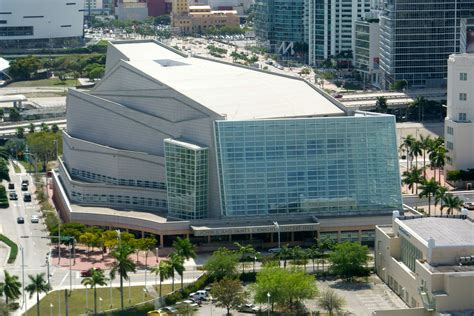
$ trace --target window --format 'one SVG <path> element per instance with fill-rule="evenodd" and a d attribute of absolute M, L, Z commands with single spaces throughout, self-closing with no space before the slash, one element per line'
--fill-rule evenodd
<path fill-rule="evenodd" d="M 466 113 L 459 113 L 459 121 L 466 121 Z"/>
<path fill-rule="evenodd" d="M 21 27 L 0 27 L 0 36 L 26 36 L 33 35 L 33 27 L 31 26 L 23 26 Z"/>
<path fill-rule="evenodd" d="M 467 94 L 465 93 L 460 93 L 459 96 L 459 100 L 462 101 L 466 101 L 467 99 Z"/>
<path fill-rule="evenodd" d="M 460 73 L 460 80 L 463 81 L 467 81 L 467 73 Z"/>
<path fill-rule="evenodd" d="M 0 20 L 0 24 L 5 24 L 8 22 L 5 20 Z"/>
<path fill-rule="evenodd" d="M 447 126 L 447 134 L 452 135 L 453 135 L 453 128 L 449 126 Z"/>
<path fill-rule="evenodd" d="M 446 142 L 446 146 L 449 150 L 453 150 L 453 143 L 448 141 Z"/>

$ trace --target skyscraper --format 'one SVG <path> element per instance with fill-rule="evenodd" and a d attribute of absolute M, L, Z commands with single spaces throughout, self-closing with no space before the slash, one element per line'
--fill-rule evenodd
<path fill-rule="evenodd" d="M 381 26 L 381 66 L 384 72 L 384 84 L 387 89 L 394 82 L 399 80 L 407 82 L 409 86 L 424 87 L 435 87 L 444 86 L 447 73 L 447 65 L 446 61 L 449 55 L 459 51 L 459 28 L 461 19 L 474 15 L 474 0 L 434 0 L 429 2 L 421 0 L 385 0 L 382 5 Z"/>

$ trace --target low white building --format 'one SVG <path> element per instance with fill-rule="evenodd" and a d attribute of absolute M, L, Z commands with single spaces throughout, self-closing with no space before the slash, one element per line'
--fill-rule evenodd
<path fill-rule="evenodd" d="M 72 46 L 82 43 L 83 34 L 84 10 L 84 0 L 43 0 L 39 1 L 23 0 L 0 0 L 0 48 L 7 49 L 35 48 Z"/>
<path fill-rule="evenodd" d="M 446 162 L 446 171 L 453 170 L 466 170 L 474 167 L 474 94 L 473 90 L 474 70 L 474 54 L 452 54 L 448 60 L 448 77 L 447 100 L 447 115 L 445 119 L 445 131 L 446 149 L 448 150 Z"/>
<path fill-rule="evenodd" d="M 407 316 L 470 315 L 474 314 L 474 222 L 466 215 L 442 217 L 398 216 L 398 212 L 394 212 L 392 225 L 376 226 L 375 257 L 376 272 L 385 283 L 406 302 L 409 308 L 402 310 L 380 311 L 375 312 L 374 316 Z"/>

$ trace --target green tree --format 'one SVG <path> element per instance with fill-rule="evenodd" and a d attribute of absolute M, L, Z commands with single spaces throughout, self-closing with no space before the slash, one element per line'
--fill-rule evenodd
<path fill-rule="evenodd" d="M 34 77 L 39 69 L 43 67 L 43 65 L 38 57 L 32 56 L 28 56 L 26 57 L 20 57 L 11 62 L 9 66 L 8 72 L 14 80 L 29 80 Z"/>
<path fill-rule="evenodd" d="M 410 169 L 409 164 L 410 159 L 409 158 L 411 151 L 411 147 L 416 140 L 412 135 L 406 135 L 408 136 L 403 139 L 403 143 L 399 147 L 405 149 L 407 154 L 406 158 L 407 162 L 407 168 L 405 169 L 409 170 Z"/>
<path fill-rule="evenodd" d="M 152 268 L 151 272 L 156 274 L 154 275 L 159 275 L 160 284 L 159 287 L 159 296 L 162 297 L 162 282 L 172 276 L 174 273 L 173 269 L 170 262 L 167 260 L 162 260 L 158 265 Z"/>
<path fill-rule="evenodd" d="M 212 295 L 216 302 L 216 306 L 225 308 L 227 311 L 226 315 L 230 315 L 230 310 L 239 308 L 241 305 L 245 304 L 247 298 L 247 294 L 244 289 L 244 288 L 239 280 L 235 279 L 224 278 L 218 282 L 213 284 L 212 291 Z"/>
<path fill-rule="evenodd" d="M 343 297 L 339 296 L 335 291 L 331 289 L 328 289 L 324 291 L 323 292 L 318 300 L 319 305 L 328 312 L 329 315 L 334 315 L 334 312 L 338 313 L 342 310 L 346 303 Z"/>
<path fill-rule="evenodd" d="M 415 158 L 415 168 L 418 168 L 418 156 L 422 155 L 422 146 L 420 142 L 416 140 L 411 144 L 410 149 L 410 156 Z"/>
<path fill-rule="evenodd" d="M 431 216 L 431 198 L 435 195 L 437 191 L 439 186 L 435 179 L 431 177 L 430 181 L 425 179 L 420 187 L 421 191 L 419 194 L 419 198 L 425 197 L 429 198 L 428 199 L 428 216 Z"/>
<path fill-rule="evenodd" d="M 145 266 L 147 266 L 147 263 L 149 252 L 153 250 L 156 246 L 157 242 L 155 238 L 153 237 L 144 237 L 146 238 L 142 238 L 141 246 L 141 250 L 144 251 L 145 251 Z"/>
<path fill-rule="evenodd" d="M 42 293 L 48 293 L 51 289 L 50 285 L 47 282 L 44 277 L 46 275 L 43 273 L 34 276 L 32 275 L 28 275 L 29 279 L 30 279 L 30 283 L 25 289 L 29 294 L 31 299 L 35 293 L 36 295 L 36 301 L 37 316 L 41 315 L 40 314 L 40 302 L 39 295 Z"/>
<path fill-rule="evenodd" d="M 444 166 L 446 161 L 446 156 L 447 150 L 442 145 L 437 147 L 437 148 L 430 152 L 429 156 L 431 165 L 435 170 L 435 175 L 436 173 L 436 169 L 438 169 L 438 182 L 441 183 L 441 170 Z"/>
<path fill-rule="evenodd" d="M 12 108 L 9 112 L 9 120 L 15 122 L 20 121 L 21 119 L 21 115 L 19 111 L 15 108 Z"/>
<path fill-rule="evenodd" d="M 93 81 L 97 80 L 95 79 L 100 79 L 104 75 L 105 69 L 106 68 L 102 66 L 98 66 L 92 69 L 88 72 L 88 78 Z"/>
<path fill-rule="evenodd" d="M 191 242 L 189 238 L 182 238 L 178 237 L 173 241 L 172 245 L 175 250 L 177 254 L 186 259 L 195 258 L 196 256 L 195 247 Z"/>
<path fill-rule="evenodd" d="M 443 202 L 441 206 L 441 215 L 443 215 L 442 212 L 445 207 L 447 210 L 447 215 L 450 215 L 454 213 L 454 210 L 460 211 L 463 205 L 463 199 L 462 201 L 459 197 L 452 195 L 454 194 L 447 193 L 443 198 Z"/>
<path fill-rule="evenodd" d="M 442 186 L 438 186 L 438 187 L 434 195 L 434 202 L 435 208 L 440 202 L 442 206 L 442 204 L 448 190 L 446 187 Z M 442 207 L 441 209 L 441 214 L 442 212 Z"/>
<path fill-rule="evenodd" d="M 103 270 L 99 269 L 92 268 L 90 277 L 86 277 L 80 282 L 86 287 L 88 286 L 94 289 L 94 314 L 97 314 L 97 294 L 96 287 L 99 286 L 106 286 L 108 280 L 105 276 Z"/>
<path fill-rule="evenodd" d="M 88 253 L 90 253 L 90 248 L 94 246 L 97 242 L 98 238 L 98 235 L 94 233 L 90 232 L 85 232 L 79 236 L 79 242 L 86 245 L 88 248 Z"/>
<path fill-rule="evenodd" d="M 61 150 L 61 135 L 52 133 L 52 132 L 41 131 L 36 133 L 28 134 L 26 140 L 29 151 L 35 156 L 34 158 L 39 160 L 43 162 L 43 171 L 46 171 L 47 165 L 50 160 L 56 159 L 56 149 Z"/>
<path fill-rule="evenodd" d="M 1 157 L 0 158 L 0 181 L 3 180 L 10 181 L 9 171 L 8 167 L 8 163 L 6 159 Z"/>
<path fill-rule="evenodd" d="M 393 82 L 393 83 L 390 87 L 391 90 L 398 91 L 403 91 L 407 86 L 407 81 L 403 80 L 397 80 Z"/>
<path fill-rule="evenodd" d="M 431 147 L 432 139 L 429 135 L 425 137 L 422 135 L 420 135 L 420 141 L 419 139 L 420 148 L 423 152 L 423 176 L 426 177 L 426 155 L 429 151 Z"/>
<path fill-rule="evenodd" d="M 23 139 L 24 137 L 24 133 L 25 129 L 22 127 L 18 127 L 16 130 L 16 137 L 20 139 Z"/>
<path fill-rule="evenodd" d="M 408 171 L 404 171 L 403 174 L 402 182 L 407 185 L 410 190 L 412 190 L 412 195 L 415 191 L 415 186 L 416 188 L 416 194 L 418 194 L 418 184 L 422 183 L 425 179 L 422 175 L 422 170 L 418 168 L 415 167 Z"/>
<path fill-rule="evenodd" d="M 20 291 L 21 285 L 19 281 L 17 276 L 9 274 L 5 269 L 4 272 L 4 282 L 0 283 L 0 287 L 2 291 L 5 296 L 6 303 L 8 306 L 9 300 L 14 300 L 18 299 L 21 293 Z"/>
<path fill-rule="evenodd" d="M 253 262 L 256 252 L 252 245 L 243 245 L 237 242 L 233 243 L 238 249 L 238 253 L 240 256 L 239 262 L 240 260 L 242 268 L 242 273 L 246 272 L 245 271 L 245 262 L 248 262 L 250 258 Z"/>
<path fill-rule="evenodd" d="M 336 245 L 333 252 L 329 256 L 329 260 L 331 264 L 331 271 L 336 275 L 348 281 L 352 281 L 355 277 L 364 275 L 368 272 L 365 267 L 369 259 L 369 252 L 367 246 L 363 246 L 358 243 L 348 242 L 344 242 Z"/>
<path fill-rule="evenodd" d="M 290 311 L 294 311 L 295 305 L 302 300 L 312 298 L 318 293 L 314 276 L 306 274 L 305 272 L 299 269 L 287 269 L 281 268 L 275 265 L 265 266 L 257 273 L 256 282 L 253 286 L 255 294 L 254 298 L 257 303 L 266 303 L 270 300 L 272 312 L 274 309 L 275 305 L 279 307 Z M 271 297 L 267 297 L 269 293 Z"/>
<path fill-rule="evenodd" d="M 51 127 L 51 131 L 54 133 L 57 133 L 59 130 L 59 128 L 57 124 L 53 124 Z"/>
<path fill-rule="evenodd" d="M 34 124 L 32 123 L 30 123 L 29 128 L 29 133 L 31 134 L 35 132 L 36 128 Z"/>
<path fill-rule="evenodd" d="M 232 251 L 225 248 L 220 248 L 214 252 L 204 265 L 203 267 L 215 280 L 219 280 L 225 277 L 232 277 L 236 275 L 237 271 L 238 257 L 235 252 Z"/>
<path fill-rule="evenodd" d="M 110 271 L 110 275 L 111 279 L 115 279 L 116 274 L 118 274 L 120 279 L 120 291 L 121 309 L 124 309 L 123 284 L 123 280 L 129 280 L 129 272 L 135 272 L 136 268 L 135 263 L 128 256 L 134 252 L 130 245 L 124 243 L 118 245 L 117 249 L 111 252 L 112 256 L 115 260 L 112 264 L 112 267 Z"/>
<path fill-rule="evenodd" d="M 183 257 L 179 254 L 175 252 L 174 252 L 169 255 L 169 261 L 173 271 L 172 278 L 172 289 L 174 292 L 174 272 L 178 273 L 179 276 L 180 274 L 181 282 L 181 289 L 183 289 L 183 274 L 185 270 L 184 265 L 184 257 Z"/>
<path fill-rule="evenodd" d="M 418 110 L 418 120 L 421 121 L 423 120 L 425 106 L 426 108 L 428 105 L 428 100 L 427 100 L 423 97 L 417 96 L 419 97 L 416 97 L 412 104 L 409 106 Z"/>
<path fill-rule="evenodd" d="M 388 111 L 388 107 L 387 100 L 385 97 L 381 96 L 376 98 L 375 111 L 381 113 L 387 113 Z"/>

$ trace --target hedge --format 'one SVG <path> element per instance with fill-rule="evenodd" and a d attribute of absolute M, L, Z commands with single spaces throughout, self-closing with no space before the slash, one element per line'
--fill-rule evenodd
<path fill-rule="evenodd" d="M 2 185 L 0 185 L 0 208 L 8 208 L 9 206 L 9 199 L 8 199 L 6 190 L 4 186 Z"/>
<path fill-rule="evenodd" d="M 0 235 L 0 241 L 4 242 L 7 245 L 11 248 L 10 254 L 8 259 L 8 263 L 13 263 L 16 259 L 18 252 L 18 247 L 15 243 L 5 236 L 1 234 Z"/>

